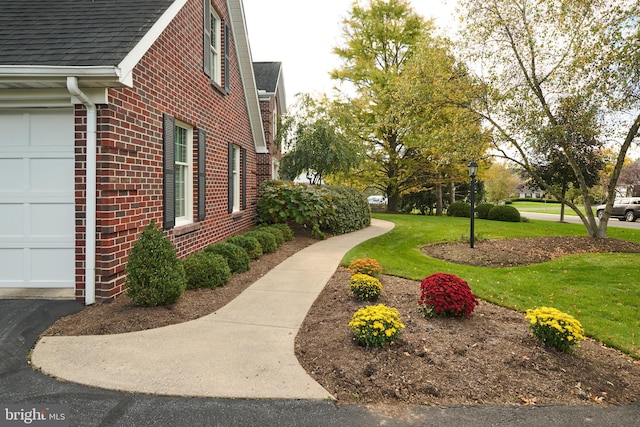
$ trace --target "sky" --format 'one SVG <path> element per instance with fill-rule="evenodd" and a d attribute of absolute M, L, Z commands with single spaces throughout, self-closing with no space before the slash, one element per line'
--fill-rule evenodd
<path fill-rule="evenodd" d="M 288 106 L 294 104 L 296 93 L 309 93 L 313 94 L 330 93 L 333 85 L 328 73 L 340 65 L 338 57 L 332 53 L 332 49 L 342 43 L 342 20 L 347 17 L 353 0 L 243 0 L 250 46 L 254 62 L 282 62 L 287 102 Z M 426 18 L 434 18 L 437 26 L 445 30 L 451 29 L 455 21 L 453 14 L 455 7 L 455 0 L 409 0 L 415 11 Z"/>

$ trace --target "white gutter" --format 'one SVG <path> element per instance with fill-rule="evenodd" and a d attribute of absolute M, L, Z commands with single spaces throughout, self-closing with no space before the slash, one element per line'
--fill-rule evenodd
<path fill-rule="evenodd" d="M 97 111 L 96 106 L 85 93 L 79 89 L 77 77 L 69 76 L 67 79 L 67 88 L 70 94 L 80 100 L 87 110 L 86 119 L 87 132 L 86 139 L 86 200 L 85 204 L 86 208 L 85 245 L 85 305 L 90 305 L 95 303 L 95 270 L 96 248 L 96 157 L 97 135 Z"/>

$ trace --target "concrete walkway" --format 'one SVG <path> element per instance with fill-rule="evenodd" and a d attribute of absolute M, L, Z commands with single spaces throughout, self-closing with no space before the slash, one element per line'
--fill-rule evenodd
<path fill-rule="evenodd" d="M 64 337 L 43 337 L 35 347 L 32 356 L 32 364 L 44 373 L 68 381 L 103 388 L 123 391 L 181 396 L 252 398 L 319 399 L 330 398 L 330 394 L 307 374 L 294 355 L 294 341 L 298 330 L 312 304 L 335 271 L 345 253 L 358 244 L 393 229 L 394 223 L 374 219 L 371 226 L 366 229 L 321 241 L 295 254 L 277 266 L 220 310 L 197 320 L 151 330 L 115 335 Z"/>

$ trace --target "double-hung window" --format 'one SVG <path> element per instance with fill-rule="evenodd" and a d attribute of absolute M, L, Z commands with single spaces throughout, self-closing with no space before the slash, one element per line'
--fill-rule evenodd
<path fill-rule="evenodd" d="M 210 39 L 209 47 L 211 54 L 210 65 L 212 74 L 211 78 L 216 84 L 221 85 L 222 83 L 222 73 L 221 66 L 222 68 L 221 51 L 221 21 L 220 19 L 213 9 L 211 9 L 210 20 L 211 20 L 210 31 L 211 36 Z"/>
<path fill-rule="evenodd" d="M 180 122 L 176 122 L 175 129 L 174 154 L 175 152 L 175 217 L 176 225 L 179 225 L 193 222 L 193 148 L 192 144 L 193 138 L 193 132 L 191 128 Z"/>
<path fill-rule="evenodd" d="M 209 0 L 204 0 L 204 50 L 203 54 L 204 58 L 203 71 L 211 80 L 211 82 L 226 93 L 229 93 L 230 87 L 230 28 L 228 24 L 222 20 L 211 4 Z"/>
<path fill-rule="evenodd" d="M 197 196 L 194 194 L 195 167 L 194 162 L 194 154 L 195 136 L 193 127 L 176 119 L 168 114 L 163 114 L 163 121 L 163 221 L 163 228 L 168 229 L 178 226 L 190 224 L 195 221 L 194 214 L 195 198 L 197 197 L 197 221 L 203 220 L 206 215 L 206 132 L 202 129 L 198 130 L 197 180 L 198 184 Z"/>
<path fill-rule="evenodd" d="M 234 213 L 246 209 L 246 175 L 247 167 L 246 162 L 247 158 L 246 149 L 232 143 L 228 143 L 228 160 L 229 164 L 228 175 L 228 196 L 229 200 L 228 207 L 228 213 Z"/>

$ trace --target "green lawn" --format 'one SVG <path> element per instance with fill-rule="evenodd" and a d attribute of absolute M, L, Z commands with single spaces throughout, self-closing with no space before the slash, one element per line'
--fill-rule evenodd
<path fill-rule="evenodd" d="M 560 203 L 529 202 L 521 201 L 517 201 L 510 204 L 521 212 L 530 212 L 550 214 L 560 215 L 561 207 Z M 577 214 L 569 207 L 565 205 L 565 215 L 577 216 Z M 581 211 L 584 213 L 584 208 L 580 206 Z"/>
<path fill-rule="evenodd" d="M 527 309 L 545 305 L 565 311 L 580 320 L 588 335 L 628 353 L 640 359 L 640 254 L 599 254 L 577 255 L 531 266 L 497 269 L 460 265 L 431 258 L 421 254 L 420 247 L 434 242 L 469 240 L 469 219 L 448 217 L 376 214 L 374 217 L 394 222 L 396 226 L 391 232 L 357 246 L 346 254 L 341 264 L 348 265 L 353 259 L 366 257 L 376 259 L 383 265 L 387 274 L 418 280 L 436 272 L 443 272 L 455 274 L 466 280 L 479 298 L 523 312 Z M 482 220 L 475 220 L 476 235 L 490 239 L 546 236 L 586 236 L 583 225 L 532 220 L 524 223 L 512 223 Z M 640 243 L 640 231 L 609 227 L 608 236 Z"/>

